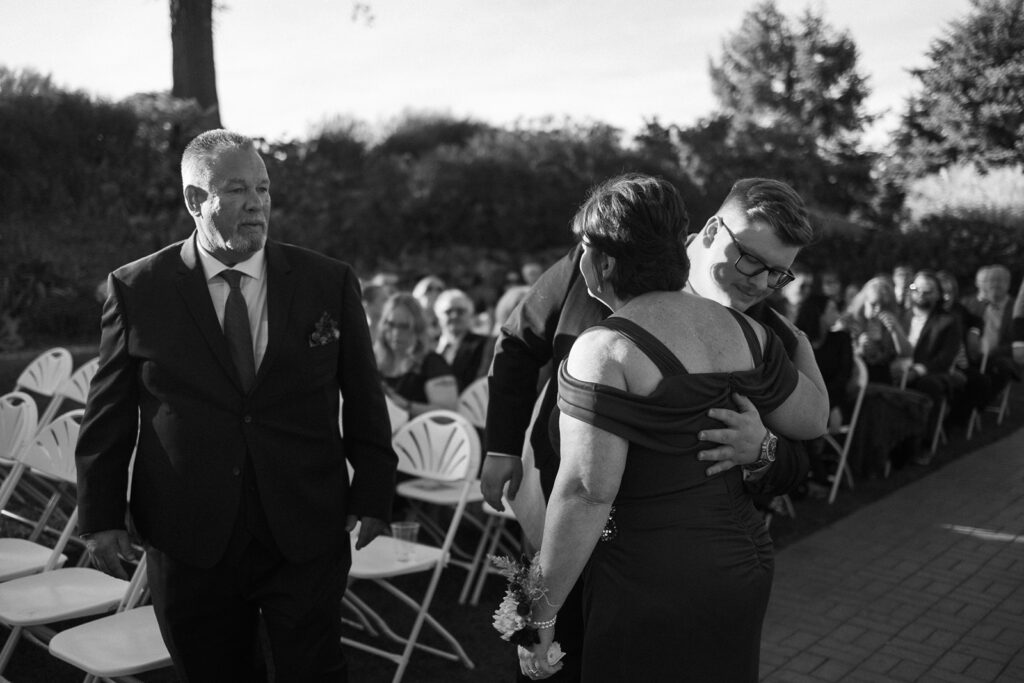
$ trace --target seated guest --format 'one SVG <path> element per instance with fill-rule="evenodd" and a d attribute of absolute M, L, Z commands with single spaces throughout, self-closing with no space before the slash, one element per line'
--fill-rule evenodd
<path fill-rule="evenodd" d="M 967 308 L 981 319 L 980 338 L 980 354 L 974 354 L 970 359 L 973 366 L 980 369 L 981 355 L 987 352 L 988 356 L 984 374 L 990 384 L 988 396 L 982 397 L 981 405 L 987 404 L 1012 380 L 1020 380 L 1019 369 L 1014 361 L 1012 349 L 1013 337 L 1013 304 L 1009 298 L 1010 272 L 1005 266 L 991 265 L 980 268 L 976 277 L 977 297 L 966 304 Z"/>
<path fill-rule="evenodd" d="M 912 267 L 906 264 L 899 264 L 894 267 L 892 274 L 892 280 L 898 309 L 902 311 L 908 310 L 911 305 L 911 298 L 909 294 L 909 285 L 914 275 L 914 271 Z"/>
<path fill-rule="evenodd" d="M 462 392 L 474 380 L 487 374 L 493 352 L 493 337 L 470 332 L 470 325 L 474 309 L 472 301 L 466 293 L 457 289 L 447 289 L 440 294 L 435 303 L 435 312 L 440 323 L 441 333 L 436 349 L 451 367 L 456 380 L 458 392 Z"/>
<path fill-rule="evenodd" d="M 370 283 L 363 286 L 361 298 L 366 316 L 371 338 L 375 336 L 379 323 L 384 303 L 389 296 L 385 288 L 379 285 Z"/>
<path fill-rule="evenodd" d="M 1012 325 L 1013 331 L 1012 352 L 1014 361 L 1020 366 L 1024 366 L 1024 282 L 1022 282 L 1017 295 L 1012 311 Z"/>
<path fill-rule="evenodd" d="M 923 270 L 918 272 L 909 288 L 911 308 L 906 316 L 908 333 L 908 338 L 913 346 L 912 357 L 898 359 L 893 366 L 893 377 L 906 376 L 906 387 L 925 393 L 933 400 L 933 407 L 929 418 L 927 434 L 932 434 L 936 428 L 939 417 L 938 411 L 943 399 L 949 399 L 956 384 L 951 372 L 961 345 L 961 333 L 958 321 L 951 315 L 944 312 L 940 304 L 942 293 L 941 286 L 933 271 Z M 904 454 L 923 466 L 930 462 L 931 456 L 920 449 L 920 443 L 910 443 Z"/>
<path fill-rule="evenodd" d="M 388 298 L 384 305 L 374 347 L 378 366 L 386 392 L 400 407 L 415 416 L 432 409 L 440 408 L 454 410 L 457 406 L 458 393 L 455 378 L 449 365 L 441 356 L 428 349 L 426 342 L 426 324 L 421 307 L 410 293 L 397 293 Z"/>
<path fill-rule="evenodd" d="M 881 276 L 869 280 L 852 299 L 847 313 L 841 317 L 839 327 L 850 332 L 854 350 L 864 361 L 868 371 L 869 381 L 848 461 L 855 475 L 878 476 L 884 472 L 886 463 L 902 444 L 917 443 L 925 436 L 926 422 L 933 403 L 928 396 L 912 391 L 904 391 L 893 385 L 891 362 L 910 353 L 911 346 L 897 317 L 893 286 L 888 277 Z"/>
<path fill-rule="evenodd" d="M 792 323 L 796 323 L 802 304 L 810 297 L 814 289 L 814 275 L 807 267 L 799 263 L 794 263 L 791 269 L 795 279 L 781 290 L 781 298 L 777 310 Z M 817 326 L 816 321 L 813 326 Z"/>
<path fill-rule="evenodd" d="M 956 372 L 963 376 L 964 389 L 955 393 L 951 401 L 950 420 L 958 423 L 966 420 L 972 409 L 985 405 L 990 395 L 990 382 L 980 371 L 977 365 L 969 362 L 969 358 L 976 358 L 980 356 L 980 334 L 984 324 L 981 318 L 970 311 L 959 298 L 959 285 L 954 275 L 948 271 L 943 270 L 936 273 L 942 289 L 942 309 L 956 318 L 961 328 L 961 346 L 955 362 Z"/>
<path fill-rule="evenodd" d="M 420 304 L 427 322 L 427 339 L 429 348 L 435 348 L 441 335 L 440 325 L 434 312 L 434 305 L 438 296 L 445 288 L 444 282 L 436 276 L 429 275 L 420 279 L 413 288 L 412 294 Z"/>
<path fill-rule="evenodd" d="M 847 402 L 847 392 L 853 369 L 852 343 L 848 331 L 834 328 L 839 319 L 839 310 L 834 300 L 822 294 L 812 294 L 802 301 L 795 325 L 808 336 L 828 394 L 830 411 L 828 425 L 829 431 L 834 433 L 843 423 L 844 406 Z M 825 465 L 821 458 L 822 450 L 826 447 L 823 439 L 814 440 L 808 450 L 810 466 L 810 492 L 818 498 L 827 495 L 829 481 Z"/>
<path fill-rule="evenodd" d="M 818 282 L 820 293 L 835 301 L 840 312 L 844 310 L 846 302 L 844 289 L 838 273 L 833 269 L 828 268 L 820 272 L 816 280 Z"/>
<path fill-rule="evenodd" d="M 848 312 L 841 317 L 841 327 L 849 332 L 854 345 L 854 351 L 862 357 L 868 369 L 870 382 L 892 385 L 891 364 L 896 358 L 909 356 L 911 348 L 897 314 L 898 309 L 893 286 L 886 277 L 875 277 L 868 281 L 852 300 Z"/>

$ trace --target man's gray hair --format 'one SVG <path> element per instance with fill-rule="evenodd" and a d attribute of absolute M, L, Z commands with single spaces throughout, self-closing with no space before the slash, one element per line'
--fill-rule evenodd
<path fill-rule="evenodd" d="M 223 129 L 214 129 L 202 133 L 189 142 L 184 151 L 181 162 L 181 172 L 183 188 L 189 185 L 197 185 L 205 187 L 209 182 L 211 167 L 211 159 L 224 150 L 234 148 L 255 148 L 253 139 L 244 135 Z"/>

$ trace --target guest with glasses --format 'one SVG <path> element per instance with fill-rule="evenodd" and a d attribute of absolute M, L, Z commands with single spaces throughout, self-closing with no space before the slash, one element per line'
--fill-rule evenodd
<path fill-rule="evenodd" d="M 449 364 L 428 346 L 426 334 L 426 321 L 420 304 L 410 293 L 397 293 L 388 298 L 384 305 L 374 346 L 378 366 L 386 393 L 412 417 L 436 408 L 455 410 L 458 396 L 456 381 Z"/>
<path fill-rule="evenodd" d="M 440 325 L 441 335 L 435 350 L 443 356 L 452 369 L 460 393 L 471 383 L 478 378 L 486 375 L 493 351 L 493 342 L 491 337 L 475 333 L 470 330 L 474 308 L 473 302 L 466 293 L 458 289 L 449 289 L 442 292 L 436 299 L 434 310 Z"/>

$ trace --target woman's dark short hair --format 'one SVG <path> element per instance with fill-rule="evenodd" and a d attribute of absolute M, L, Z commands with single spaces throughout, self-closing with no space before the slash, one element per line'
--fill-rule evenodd
<path fill-rule="evenodd" d="M 608 180 L 594 188 L 573 219 L 572 229 L 577 238 L 583 239 L 602 252 L 616 259 L 616 266 L 609 279 L 618 296 L 628 298 L 652 291 L 681 290 L 688 275 L 689 263 L 685 249 L 685 239 L 689 218 L 682 198 L 673 185 L 663 179 L 639 174 L 628 174 Z"/>
<path fill-rule="evenodd" d="M 744 213 L 748 219 L 764 221 L 772 227 L 780 241 L 789 246 L 802 247 L 812 243 L 814 236 L 804 201 L 796 191 L 787 184 L 777 180 L 762 178 L 746 178 L 738 181 L 733 185 L 722 206 L 732 205 Z"/>

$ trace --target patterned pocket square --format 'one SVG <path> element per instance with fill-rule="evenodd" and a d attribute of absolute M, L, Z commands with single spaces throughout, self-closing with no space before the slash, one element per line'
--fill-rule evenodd
<path fill-rule="evenodd" d="M 314 327 L 314 331 L 310 334 L 309 341 L 310 348 L 326 345 L 334 341 L 340 337 L 340 332 L 337 324 L 326 310 L 324 311 Z"/>

